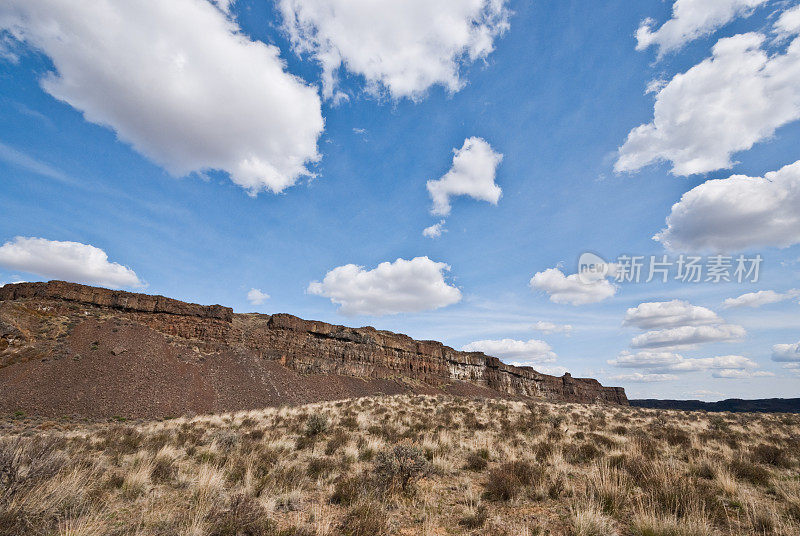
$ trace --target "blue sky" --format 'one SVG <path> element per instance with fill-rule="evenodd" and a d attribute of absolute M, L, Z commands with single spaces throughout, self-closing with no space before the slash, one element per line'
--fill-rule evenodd
<path fill-rule="evenodd" d="M 0 282 L 62 278 L 235 307 L 235 311 L 282 312 L 345 325 L 368 325 L 486 351 L 545 371 L 597 377 L 605 384 L 624 385 L 632 397 L 701 398 L 795 396 L 800 385 L 800 317 L 795 289 L 800 288 L 800 169 L 760 179 L 800 160 L 800 67 L 796 1 L 729 0 L 726 9 L 697 21 L 681 16 L 680 7 L 700 0 L 618 2 L 455 0 L 441 3 L 435 24 L 423 3 L 393 8 L 392 19 L 356 25 L 360 3 L 367 14 L 379 2 L 363 0 L 329 13 L 316 1 L 241 1 L 212 5 L 204 0 L 181 0 L 182 18 L 146 2 L 123 5 L 112 0 L 77 5 L 69 13 L 40 0 L 0 7 L 0 245 Z M 579 255 L 590 250 L 611 263 L 621 255 L 677 257 L 697 245 L 702 254 L 763 256 L 758 283 L 618 283 L 611 277 L 579 290 L 583 303 L 558 300 L 558 274 L 536 285 L 529 283 L 537 273 L 576 274 Z M 471 178 L 478 183 L 472 195 L 451 195 L 448 215 L 433 214 L 428 184 L 451 171 L 453 193 Z M 700 342 L 633 348 L 633 337 L 676 328 L 698 333 L 717 329 Z M 760 307 L 724 307 L 724 300 L 763 290 L 781 295 Z M 672 220 L 672 247 L 651 237 L 664 229 L 673 205 L 691 190 L 694 196 Z M 111 40 L 96 29 L 116 14 L 134 30 Z M 486 30 L 483 40 L 453 41 L 443 25 Z M 169 62 L 153 67 L 148 59 L 163 30 Z M 626 145 L 630 131 L 653 122 L 657 106 L 656 134 Z M 170 94 L 173 70 L 190 73 L 195 83 Z M 421 232 L 444 218 L 446 232 L 432 239 Z M 242 163 L 242 146 L 259 159 L 256 172 Z M 406 27 L 385 39 L 370 26 Z M 492 184 L 503 191 L 496 203 L 486 197 Z M 268 295 L 256 303 L 247 298 L 251 288 Z M 733 336 L 718 336 L 719 326 L 737 326 Z M 503 155 L 496 166 L 487 164 L 487 154 Z M 458 148 L 465 157 L 460 167 L 453 162 Z M 51 35 L 53 20 L 63 35 Z"/>

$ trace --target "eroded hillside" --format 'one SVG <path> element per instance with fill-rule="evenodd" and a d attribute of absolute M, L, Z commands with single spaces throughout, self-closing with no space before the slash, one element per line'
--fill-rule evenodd
<path fill-rule="evenodd" d="M 0 410 L 29 412 L 57 416 L 68 414 L 141 417 L 173 416 L 191 412 L 215 412 L 379 394 L 421 393 L 497 397 L 530 397 L 544 400 L 628 404 L 623 388 L 602 387 L 597 380 L 543 375 L 530 368 L 505 365 L 499 359 L 476 352 L 461 352 L 434 341 L 415 341 L 411 337 L 367 327 L 352 328 L 305 320 L 289 315 L 234 314 L 228 307 L 190 304 L 159 296 L 130 293 L 55 281 L 47 283 L 19 283 L 0 287 L 0 391 Z"/>

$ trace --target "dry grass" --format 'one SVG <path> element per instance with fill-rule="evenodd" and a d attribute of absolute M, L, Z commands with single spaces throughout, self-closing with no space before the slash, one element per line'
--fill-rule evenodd
<path fill-rule="evenodd" d="M 4 424 L 0 437 L 0 535 L 181 535 L 244 536 L 521 535 L 673 536 L 800 535 L 800 417 L 781 415 L 742 415 L 675 412 L 616 407 L 414 396 L 372 398 L 128 424 L 51 423 L 41 427 Z"/>

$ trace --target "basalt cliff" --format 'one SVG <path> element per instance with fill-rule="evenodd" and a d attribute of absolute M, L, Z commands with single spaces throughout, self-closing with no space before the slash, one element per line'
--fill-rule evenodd
<path fill-rule="evenodd" d="M 186 413 L 226 411 L 378 394 L 421 393 L 495 397 L 499 396 L 593 403 L 628 404 L 623 388 L 603 386 L 594 379 L 549 376 L 527 367 L 513 367 L 483 353 L 457 351 L 436 341 L 417 341 L 407 336 L 369 327 L 353 328 L 302 319 L 286 314 L 234 314 L 232 309 L 218 305 L 202 306 L 164 297 L 110 290 L 59 281 L 43 283 L 19 283 L 0 286 L 0 412 L 22 412 L 54 416 L 64 415 L 146 417 L 173 416 Z"/>

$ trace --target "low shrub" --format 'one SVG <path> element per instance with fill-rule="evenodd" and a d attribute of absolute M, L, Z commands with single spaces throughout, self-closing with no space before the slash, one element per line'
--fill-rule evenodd
<path fill-rule="evenodd" d="M 479 472 L 484 470 L 487 468 L 488 464 L 489 453 L 487 449 L 479 449 L 481 450 L 470 452 L 467 456 L 466 462 L 464 468 L 471 471 Z"/>
<path fill-rule="evenodd" d="M 732 473 L 738 478 L 759 486 L 765 486 L 769 483 L 770 477 L 769 471 L 762 467 L 752 462 L 742 459 L 736 459 L 730 462 L 730 468 Z"/>
<path fill-rule="evenodd" d="M 339 449 L 347 444 L 349 440 L 349 435 L 342 430 L 337 430 L 333 435 L 328 441 L 326 445 L 325 452 L 326 455 L 332 455 Z"/>
<path fill-rule="evenodd" d="M 667 426 L 660 435 L 670 446 L 689 447 L 691 444 L 691 438 L 687 432 L 674 426 Z"/>
<path fill-rule="evenodd" d="M 326 457 L 314 457 L 308 462 L 307 469 L 307 473 L 309 477 L 314 478 L 326 477 L 335 469 L 336 463 L 333 459 Z"/>
<path fill-rule="evenodd" d="M 328 430 L 329 424 L 326 414 L 316 413 L 308 417 L 305 424 L 304 433 L 306 437 L 315 437 L 324 433 Z"/>
<path fill-rule="evenodd" d="M 172 459 L 162 456 L 157 456 L 154 462 L 151 472 L 151 478 L 154 482 L 161 483 L 167 483 L 172 481 L 177 474 L 177 467 Z"/>
<path fill-rule="evenodd" d="M 374 501 L 366 501 L 353 506 L 348 510 L 339 526 L 339 530 L 343 536 L 384 536 L 389 534 L 388 521 L 388 516 L 384 508 L 378 503 Z"/>
<path fill-rule="evenodd" d="M 776 446 L 764 444 L 762 443 L 753 448 L 751 452 L 753 459 L 757 462 L 778 467 L 787 468 L 791 466 L 790 461 L 784 450 Z"/>
<path fill-rule="evenodd" d="M 585 464 L 598 458 L 602 455 L 602 451 L 592 442 L 586 442 L 575 445 L 575 444 L 567 445 L 564 449 L 564 456 L 567 461 L 572 464 Z"/>
<path fill-rule="evenodd" d="M 386 490 L 407 492 L 416 481 L 430 473 L 430 464 L 420 448 L 402 444 L 379 453 L 374 464 L 374 473 Z"/>
<path fill-rule="evenodd" d="M 460 520 L 460 524 L 466 528 L 472 530 L 480 528 L 484 526 L 489 517 L 488 510 L 485 505 L 481 505 Z"/>
<path fill-rule="evenodd" d="M 507 501 L 516 497 L 522 492 L 524 488 L 529 487 L 540 481 L 544 475 L 543 467 L 533 465 L 526 461 L 515 461 L 506 463 L 490 471 L 485 486 L 485 494 L 488 499 L 499 501 Z"/>
<path fill-rule="evenodd" d="M 375 489 L 375 483 L 365 474 L 361 474 L 354 476 L 347 476 L 343 475 L 337 478 L 334 483 L 334 490 L 330 500 L 331 503 L 345 506 L 349 506 L 366 497 Z"/>
<path fill-rule="evenodd" d="M 225 508 L 216 507 L 209 515 L 209 536 L 271 536 L 273 532 L 273 527 L 264 508 L 254 499 L 243 494 L 232 495 Z"/>

